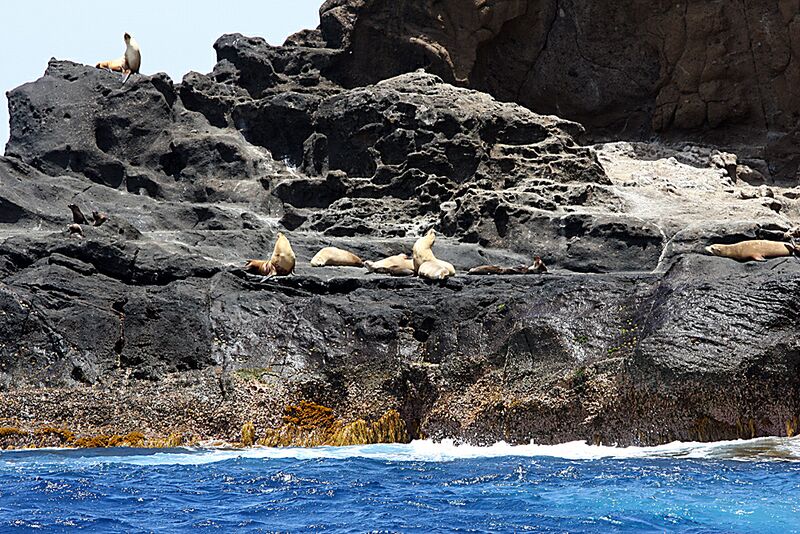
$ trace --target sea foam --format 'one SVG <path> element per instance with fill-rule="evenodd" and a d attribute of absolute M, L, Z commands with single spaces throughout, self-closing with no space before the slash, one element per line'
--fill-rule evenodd
<path fill-rule="evenodd" d="M 800 461 L 800 437 L 790 438 L 767 437 L 748 440 L 737 440 L 706 443 L 696 442 L 677 442 L 651 447 L 629 447 L 595 446 L 579 441 L 555 445 L 513 445 L 502 442 L 489 446 L 458 445 L 451 440 L 439 441 L 419 440 L 406 444 L 387 444 L 341 447 L 295 448 L 273 448 L 257 447 L 241 449 L 211 448 L 140 449 L 130 448 L 98 449 L 40 449 L 34 452 L 25 450 L 0 452 L 0 464 L 33 461 L 37 463 L 85 462 L 94 464 L 117 463 L 136 465 L 202 465 L 240 458 L 257 459 L 295 459 L 299 460 L 359 458 L 390 462 L 443 462 L 467 459 L 510 457 L 546 457 L 576 460 L 655 458 L 757 461 Z"/>

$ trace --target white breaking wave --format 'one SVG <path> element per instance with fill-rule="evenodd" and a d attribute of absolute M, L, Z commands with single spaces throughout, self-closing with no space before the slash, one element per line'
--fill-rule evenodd
<path fill-rule="evenodd" d="M 678 442 L 652 447 L 625 447 L 595 446 L 579 441 L 556 445 L 512 445 L 502 442 L 489 446 L 456 445 L 451 439 L 438 442 L 426 440 L 414 441 L 408 444 L 388 444 L 342 447 L 296 448 L 276 448 L 256 447 L 244 449 L 177 448 L 168 450 L 118 449 L 84 450 L 53 449 L 35 451 L 16 451 L 0 452 L 0 464 L 25 462 L 40 463 L 83 462 L 92 464 L 119 463 L 144 466 L 155 465 L 201 465 L 241 458 L 270 460 L 275 459 L 348 459 L 359 458 L 395 462 L 443 462 L 467 459 L 510 457 L 549 457 L 573 460 L 625 459 L 659 458 L 758 461 L 800 461 L 800 437 L 790 438 L 767 437 L 763 438 L 706 443 L 694 442 Z"/>

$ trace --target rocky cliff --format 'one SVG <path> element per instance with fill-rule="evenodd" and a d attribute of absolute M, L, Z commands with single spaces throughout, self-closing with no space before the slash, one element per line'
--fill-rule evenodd
<path fill-rule="evenodd" d="M 211 74 L 188 73 L 178 85 L 163 74 L 133 76 L 124 86 L 118 75 L 66 61 L 51 60 L 43 77 L 10 92 L 11 137 L 0 163 L 0 420 L 10 436 L 41 436 L 41 427 L 107 434 L 236 439 L 247 421 L 247 442 L 319 443 L 314 424 L 345 425 L 360 418 L 374 422 L 336 428 L 336 443 L 430 437 L 479 442 L 557 442 L 576 439 L 621 444 L 795 434 L 800 416 L 800 341 L 796 338 L 800 263 L 790 258 L 747 264 L 703 254 L 705 245 L 756 237 L 781 239 L 800 211 L 797 188 L 756 185 L 772 179 L 729 154 L 693 144 L 617 143 L 588 146 L 582 125 L 528 108 L 586 120 L 592 132 L 628 119 L 649 126 L 662 111 L 670 131 L 680 113 L 648 104 L 652 88 L 669 91 L 653 65 L 634 75 L 625 70 L 666 60 L 655 47 L 633 45 L 656 36 L 625 20 L 648 8 L 594 12 L 560 1 L 556 7 L 519 1 L 477 5 L 329 1 L 321 9 L 321 28 L 292 36 L 281 48 L 241 35 L 224 35 L 214 44 L 219 60 Z M 338 245 L 371 260 L 410 250 L 415 239 L 431 226 L 439 231 L 435 254 L 454 263 L 460 274 L 443 284 L 371 274 L 353 267 L 313 268 L 307 262 L 321 246 Z M 241 271 L 245 259 L 268 257 L 278 231 L 287 234 L 300 260 L 294 276 L 264 280 Z M 529 263 L 533 255 L 543 256 L 551 272 L 537 276 L 467 276 L 466 269 L 483 263 Z M 580 46 L 602 56 L 601 42 L 632 53 L 621 67 L 600 68 L 598 58 L 570 64 L 550 54 Z M 71 236 L 69 203 L 110 215 L 108 223 Z M 531 55 L 520 90 L 504 94 L 521 70 L 494 68 L 515 59 L 509 48 Z M 612 42 L 578 22 L 600 18 L 610 25 L 615 12 L 618 38 Z M 570 83 L 603 86 L 590 109 Z M 297 406 L 321 406 L 304 420 Z M 555 60 L 559 76 L 538 74 Z M 697 132 L 714 127 L 707 112 Z M 522 27 L 534 32 L 520 43 Z M 581 82 L 567 82 L 572 68 Z M 604 82 L 612 74 L 620 90 Z M 664 21 L 678 15 L 665 7 Z"/>
<path fill-rule="evenodd" d="M 501 100 L 517 102 L 539 113 L 550 113 L 584 123 L 596 138 L 639 139 L 656 135 L 667 140 L 700 140 L 734 147 L 776 180 L 797 181 L 800 147 L 800 4 L 794 0 L 666 2 L 553 0 L 443 1 L 395 2 L 391 0 L 328 0 L 321 10 L 320 36 L 328 45 L 346 49 L 343 84 L 359 85 L 423 67 L 449 81 L 491 93 Z"/>

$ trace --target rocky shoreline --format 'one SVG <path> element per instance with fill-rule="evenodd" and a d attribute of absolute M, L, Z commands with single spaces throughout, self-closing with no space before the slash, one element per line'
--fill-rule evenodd
<path fill-rule="evenodd" d="M 368 79 L 355 50 L 374 21 L 379 2 L 336 2 L 323 5 L 320 29 L 293 35 L 282 48 L 240 35 L 222 36 L 215 45 L 219 63 L 210 74 L 189 73 L 176 85 L 164 74 L 133 76 L 124 86 L 117 75 L 67 61 L 52 60 L 42 78 L 10 92 L 11 138 L 0 161 L 0 446 L 158 446 L 212 442 L 277 445 L 355 444 L 429 438 L 474 443 L 556 443 L 576 440 L 621 445 L 795 435 L 800 427 L 800 343 L 796 335 L 800 263 L 792 257 L 745 264 L 705 254 L 704 246 L 750 239 L 777 239 L 800 218 L 800 191 L 783 163 L 743 151 L 740 158 L 689 136 L 666 143 L 633 138 L 587 146 L 608 125 L 583 126 L 478 92 L 473 82 L 430 65 L 427 72 L 404 68 L 385 79 Z M 416 238 L 432 227 L 437 229 L 436 255 L 454 264 L 459 274 L 442 284 L 373 274 L 354 267 L 314 268 L 307 263 L 322 246 L 340 246 L 370 260 L 409 251 Z M 265 280 L 242 271 L 245 259 L 268 257 L 278 231 L 288 235 L 299 261 L 294 276 Z M 535 254 L 543 257 L 551 272 L 533 276 L 467 276 L 465 271 L 480 264 L 527 264 Z M 103 226 L 84 226 L 83 237 L 69 234 L 70 203 L 110 215 Z"/>

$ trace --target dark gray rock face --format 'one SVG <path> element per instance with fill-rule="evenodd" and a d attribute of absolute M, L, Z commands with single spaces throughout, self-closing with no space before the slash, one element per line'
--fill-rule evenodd
<path fill-rule="evenodd" d="M 204 436 L 224 435 L 245 419 L 278 425 L 282 406 L 304 399 L 331 406 L 344 418 L 377 417 L 390 407 L 399 410 L 412 436 L 451 437 L 478 443 L 587 440 L 611 443 L 642 443 L 786 433 L 800 412 L 797 383 L 800 347 L 791 335 L 797 320 L 797 261 L 779 258 L 765 267 L 695 254 L 716 235 L 703 227 L 682 231 L 681 220 L 664 229 L 640 218 L 603 169 L 594 151 L 578 144 L 582 126 L 448 84 L 433 74 L 411 72 L 367 86 L 356 86 L 344 51 L 356 38 L 358 16 L 376 3 L 328 2 L 323 7 L 320 29 L 293 35 L 282 48 L 239 35 L 222 36 L 215 45 L 219 61 L 211 74 L 188 73 L 177 87 L 164 75 L 134 76 L 123 86 L 119 76 L 65 61 L 52 61 L 41 79 L 10 92 L 11 136 L 0 171 L 0 417 L 100 427 L 187 429 Z M 406 251 L 430 226 L 437 229 L 436 255 L 453 263 L 461 274 L 441 284 L 370 274 L 355 268 L 314 269 L 307 262 L 322 246 L 340 246 L 371 260 Z M 263 281 L 241 271 L 245 259 L 269 257 L 278 230 L 288 235 L 299 261 L 294 276 Z M 539 254 L 552 270 L 546 275 L 474 277 L 462 273 L 477 264 L 529 264 Z M 70 203 L 110 215 L 103 226 L 83 225 L 83 236 L 69 234 Z M 88 404 L 97 392 L 114 390 L 125 406 L 92 411 Z M 772 237 L 781 229 L 764 225 L 742 231 L 743 237 Z"/>
<path fill-rule="evenodd" d="M 341 82 L 346 86 L 363 85 L 423 67 L 448 81 L 488 92 L 501 100 L 518 102 L 539 113 L 551 113 L 583 123 L 596 137 L 636 139 L 656 134 L 673 140 L 690 138 L 747 149 L 753 159 L 767 160 L 772 178 L 797 183 L 799 145 L 797 139 L 799 110 L 800 64 L 793 60 L 796 49 L 796 6 L 776 1 L 720 3 L 715 1 L 646 3 L 637 1 L 499 0 L 491 3 L 429 0 L 399 4 L 390 0 L 327 1 L 321 8 L 321 34 L 328 46 L 345 50 Z"/>

